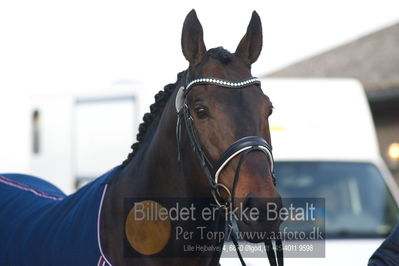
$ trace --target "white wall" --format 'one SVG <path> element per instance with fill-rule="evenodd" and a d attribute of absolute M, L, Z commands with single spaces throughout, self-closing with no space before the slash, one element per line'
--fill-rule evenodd
<path fill-rule="evenodd" d="M 131 94 L 114 97 L 109 97 L 101 98 L 97 97 L 91 98 L 81 99 L 73 106 L 74 112 L 73 135 L 72 143 L 73 147 L 73 161 L 74 175 L 80 179 L 95 178 L 124 161 L 129 153 L 131 145 L 135 138 L 136 126 L 136 103 Z"/>
<path fill-rule="evenodd" d="M 31 97 L 31 110 L 38 110 L 40 113 L 40 152 L 37 154 L 30 153 L 30 172 L 35 175 L 40 177 L 52 183 L 63 190 L 66 194 L 74 191 L 74 184 L 72 164 L 72 147 L 71 143 L 72 135 L 72 117 L 73 97 L 66 95 L 38 95 Z"/>
<path fill-rule="evenodd" d="M 7 91 L 7 93 L 0 91 L 0 173 L 13 172 L 23 172 L 28 173 L 29 169 L 30 139 L 29 97 L 24 93 L 19 93 Z"/>
<path fill-rule="evenodd" d="M 82 176 L 96 177 L 122 162 L 127 156 L 130 151 L 130 146 L 135 140 L 135 136 L 143 113 L 149 110 L 149 105 L 152 100 L 148 95 L 148 91 L 140 89 L 137 85 L 118 84 L 100 90 L 74 94 L 69 94 L 41 92 L 30 96 L 27 92 L 0 93 L 0 173 L 13 172 L 29 174 L 42 178 L 52 183 L 68 194 L 75 190 L 76 176 Z M 33 127 L 32 118 L 34 109 L 39 112 L 39 138 L 40 150 L 38 154 L 33 153 Z M 99 102 L 91 103 L 84 103 L 88 99 L 103 99 Z M 114 100 L 130 96 L 132 100 Z"/>

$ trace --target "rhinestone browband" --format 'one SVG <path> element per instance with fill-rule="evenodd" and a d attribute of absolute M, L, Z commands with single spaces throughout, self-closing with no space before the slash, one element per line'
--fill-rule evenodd
<path fill-rule="evenodd" d="M 237 81 L 231 81 L 214 78 L 202 78 L 196 79 L 192 81 L 187 85 L 185 89 L 185 94 L 186 92 L 187 94 L 191 87 L 202 84 L 211 85 L 215 85 L 223 87 L 232 88 L 239 88 L 248 86 L 248 85 L 257 83 L 260 84 L 260 79 L 255 77 L 249 79 L 245 80 Z"/>
<path fill-rule="evenodd" d="M 192 87 L 199 85 L 214 85 L 227 88 L 241 88 L 246 87 L 253 84 L 259 84 L 261 83 L 260 79 L 256 77 L 253 77 L 248 79 L 239 81 L 230 81 L 221 79 L 213 78 L 200 78 L 193 80 L 185 87 L 180 87 L 176 97 L 176 108 L 177 112 L 179 112 L 183 106 L 184 100 L 185 97 Z"/>

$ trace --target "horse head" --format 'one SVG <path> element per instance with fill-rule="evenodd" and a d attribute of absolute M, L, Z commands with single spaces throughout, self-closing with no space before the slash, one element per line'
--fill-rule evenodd
<path fill-rule="evenodd" d="M 183 54 L 189 63 L 189 67 L 182 82 L 183 85 L 176 94 L 176 107 L 178 114 L 177 138 L 184 152 L 190 142 L 196 156 L 199 160 L 200 170 L 208 179 L 199 190 L 209 190 L 209 186 L 218 205 L 231 204 L 235 207 L 240 207 L 238 212 L 242 212 L 246 208 L 256 208 L 260 215 L 254 219 L 249 219 L 245 216 L 237 222 L 240 231 L 253 232 L 265 232 L 269 234 L 277 231 L 281 222 L 279 219 L 267 219 L 267 207 L 273 205 L 274 210 L 279 210 L 281 206 L 281 198 L 275 187 L 273 172 L 273 160 L 271 150 L 271 142 L 268 118 L 272 114 L 273 106 L 268 96 L 263 93 L 258 79 L 253 77 L 251 73 L 251 66 L 259 57 L 262 47 L 262 27 L 259 15 L 254 11 L 246 32 L 233 54 L 221 47 L 207 50 L 203 38 L 203 29 L 193 9 L 187 16 L 184 22 L 181 41 Z M 264 241 L 265 236 L 256 235 L 245 239 L 252 242 Z"/>

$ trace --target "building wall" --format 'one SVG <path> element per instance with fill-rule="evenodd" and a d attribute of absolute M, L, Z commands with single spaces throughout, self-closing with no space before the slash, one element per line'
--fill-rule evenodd
<path fill-rule="evenodd" d="M 29 173 L 29 160 L 31 143 L 30 134 L 30 117 L 29 96 L 23 93 L 12 91 L 0 90 L 0 174 L 10 172 Z"/>

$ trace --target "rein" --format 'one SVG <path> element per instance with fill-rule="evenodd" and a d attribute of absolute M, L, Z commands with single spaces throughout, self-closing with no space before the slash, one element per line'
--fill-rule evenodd
<path fill-rule="evenodd" d="M 177 93 L 175 103 L 177 114 L 176 136 L 177 140 L 178 160 L 181 160 L 181 152 L 180 148 L 181 130 L 182 123 L 184 123 L 192 148 L 198 159 L 207 179 L 211 189 L 211 193 L 216 203 L 220 209 L 227 210 L 229 206 L 234 206 L 234 196 L 239 177 L 240 169 L 246 155 L 253 151 L 261 151 L 268 159 L 273 180 L 273 184 L 276 185 L 276 180 L 274 174 L 274 160 L 272 154 L 272 148 L 265 139 L 258 136 L 247 136 L 240 139 L 233 143 L 221 156 L 213 166 L 209 159 L 208 159 L 201 146 L 193 118 L 190 113 L 189 107 L 187 101 L 187 96 L 193 87 L 200 85 L 213 85 L 226 88 L 239 89 L 247 87 L 256 84 L 260 84 L 260 80 L 255 77 L 239 81 L 230 81 L 214 78 L 200 78 L 193 80 L 185 86 L 180 87 Z M 270 239 L 265 241 L 265 245 L 269 262 L 273 266 L 283 266 L 283 256 L 282 243 L 281 239 L 276 239 L 276 252 Z M 230 191 L 228 187 L 223 184 L 218 182 L 219 175 L 231 160 L 240 155 L 240 157 L 234 177 L 232 191 Z M 234 230 L 232 224 L 232 218 L 229 218 L 227 222 L 231 237 L 242 265 L 246 265 L 240 252 L 238 242 L 234 235 Z M 223 189 L 229 195 L 227 201 L 221 196 L 220 189 Z"/>

